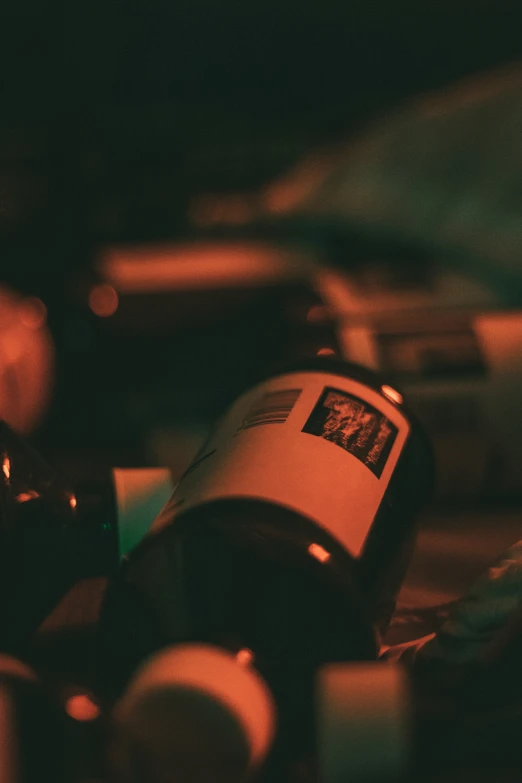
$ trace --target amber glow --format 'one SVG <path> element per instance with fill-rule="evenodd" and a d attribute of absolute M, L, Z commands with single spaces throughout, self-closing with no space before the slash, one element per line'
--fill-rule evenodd
<path fill-rule="evenodd" d="M 327 550 L 320 545 L 316 543 L 309 544 L 308 550 L 309 554 L 316 558 L 319 562 L 324 563 L 330 559 L 331 555 Z"/>
<path fill-rule="evenodd" d="M 22 503 L 39 497 L 39 493 L 31 489 L 30 491 L 18 494 L 15 498 L 17 502 Z"/>
<path fill-rule="evenodd" d="M 401 394 L 397 391 L 391 387 L 387 385 L 381 385 L 381 392 L 389 399 L 394 402 L 398 404 L 403 404 L 403 398 Z"/>
<path fill-rule="evenodd" d="M 78 694 L 69 698 L 66 703 L 65 708 L 68 715 L 75 720 L 85 722 L 92 721 L 98 718 L 101 713 L 99 706 L 95 704 L 87 694 Z"/>
<path fill-rule="evenodd" d="M 115 313 L 118 307 L 119 301 L 118 295 L 114 287 L 108 284 L 100 284 L 93 287 L 89 294 L 88 300 L 89 306 L 93 313 L 100 317 L 109 317 Z"/>
<path fill-rule="evenodd" d="M 318 350 L 316 355 L 319 356 L 335 355 L 335 351 L 332 348 L 324 347 Z"/>
<path fill-rule="evenodd" d="M 241 648 L 236 655 L 236 659 L 239 664 L 243 666 L 248 666 L 253 662 L 254 656 L 253 651 L 248 648 Z"/>
<path fill-rule="evenodd" d="M 4 457 L 2 464 L 2 471 L 5 477 L 8 479 L 10 478 L 10 460 L 8 457 Z"/>
<path fill-rule="evenodd" d="M 302 274 L 302 264 L 290 254 L 259 244 L 233 242 L 227 243 L 203 243 L 141 247 L 120 249 L 115 248 L 106 254 L 100 266 L 100 271 L 107 282 L 107 288 L 113 286 L 121 293 L 206 288 L 210 286 L 242 286 L 246 283 L 251 287 L 275 281 L 300 278 Z"/>
<path fill-rule="evenodd" d="M 76 508 L 77 504 L 77 499 L 75 495 L 71 495 L 73 496 L 70 496 L 69 501 L 70 506 L 72 509 Z"/>
<path fill-rule="evenodd" d="M 28 297 L 19 305 L 19 316 L 20 320 L 25 327 L 32 329 L 37 329 L 41 327 L 45 324 L 47 317 L 47 309 L 42 300 L 36 297 Z"/>

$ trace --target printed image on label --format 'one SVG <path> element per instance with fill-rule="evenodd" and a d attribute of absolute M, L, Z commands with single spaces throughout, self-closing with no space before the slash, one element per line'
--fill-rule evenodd
<path fill-rule="evenodd" d="M 302 431 L 321 437 L 339 446 L 357 458 L 379 478 L 397 436 L 398 428 L 383 414 L 367 402 L 338 389 L 326 387 Z"/>

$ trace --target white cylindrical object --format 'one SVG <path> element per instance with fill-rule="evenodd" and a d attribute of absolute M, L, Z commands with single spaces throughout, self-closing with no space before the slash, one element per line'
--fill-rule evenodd
<path fill-rule="evenodd" d="M 276 712 L 272 694 L 263 679 L 247 662 L 252 658 L 245 649 L 236 655 L 219 648 L 201 644 L 184 644 L 167 648 L 150 658 L 137 673 L 115 711 L 116 723 L 121 726 L 130 725 L 133 716 L 152 694 L 161 693 L 163 714 L 168 715 L 168 698 L 171 702 L 173 711 L 178 711 L 180 693 L 194 692 L 200 697 L 208 697 L 208 703 L 217 704 L 234 719 L 241 729 L 249 752 L 249 768 L 254 768 L 262 763 L 271 745 L 275 730 Z M 173 748 L 176 743 L 176 737 L 172 737 Z M 206 719 L 202 713 L 202 722 Z"/>
<path fill-rule="evenodd" d="M 318 674 L 316 686 L 317 712 L 317 733 L 319 776 L 320 783 L 360 783 L 364 781 L 400 779 L 407 770 L 410 739 L 410 704 L 406 673 L 401 666 L 379 662 L 337 663 L 324 666 Z"/>

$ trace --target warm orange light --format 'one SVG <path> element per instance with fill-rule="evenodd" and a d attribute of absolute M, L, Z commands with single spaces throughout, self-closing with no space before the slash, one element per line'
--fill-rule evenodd
<path fill-rule="evenodd" d="M 19 305 L 19 316 L 20 320 L 25 327 L 32 329 L 37 329 L 41 327 L 45 324 L 47 317 L 47 309 L 42 300 L 36 297 L 28 297 Z"/>
<path fill-rule="evenodd" d="M 88 302 L 90 308 L 94 314 L 100 317 L 108 317 L 114 314 L 118 308 L 119 300 L 118 295 L 114 287 L 108 284 L 100 284 L 94 286 L 89 293 Z"/>
<path fill-rule="evenodd" d="M 2 471 L 7 480 L 10 478 L 10 460 L 8 457 L 4 457 L 2 464 Z"/>
<path fill-rule="evenodd" d="M 309 554 L 316 558 L 319 562 L 324 563 L 330 559 L 331 555 L 327 550 L 320 545 L 316 543 L 309 544 L 308 550 Z"/>
<path fill-rule="evenodd" d="M 76 508 L 77 504 L 77 499 L 75 495 L 71 495 L 73 496 L 70 496 L 69 501 L 70 506 L 72 509 Z"/>
<path fill-rule="evenodd" d="M 335 351 L 331 348 L 325 347 L 318 350 L 316 355 L 319 356 L 335 355 Z"/>
<path fill-rule="evenodd" d="M 397 391 L 391 387 L 387 385 L 381 385 L 381 392 L 389 399 L 394 402 L 398 404 L 403 404 L 403 398 L 401 394 Z"/>
<path fill-rule="evenodd" d="M 239 664 L 243 666 L 247 666 L 251 664 L 254 658 L 253 651 L 248 648 L 241 648 L 236 655 L 236 659 Z"/>
<path fill-rule="evenodd" d="M 30 491 L 18 494 L 15 498 L 16 501 L 20 503 L 26 502 L 32 499 L 39 497 L 39 493 L 31 489 Z"/>
<path fill-rule="evenodd" d="M 68 715 L 75 720 L 85 722 L 92 721 L 98 718 L 101 713 L 99 706 L 95 704 L 87 694 L 78 694 L 69 698 L 66 703 L 65 708 Z"/>

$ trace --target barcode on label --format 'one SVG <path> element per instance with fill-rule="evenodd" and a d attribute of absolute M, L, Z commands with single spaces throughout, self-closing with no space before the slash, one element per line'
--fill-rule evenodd
<path fill-rule="evenodd" d="M 239 430 L 247 429 L 267 424 L 282 423 L 286 422 L 303 389 L 287 389 L 279 391 L 268 393 L 254 403 L 239 428 Z"/>

